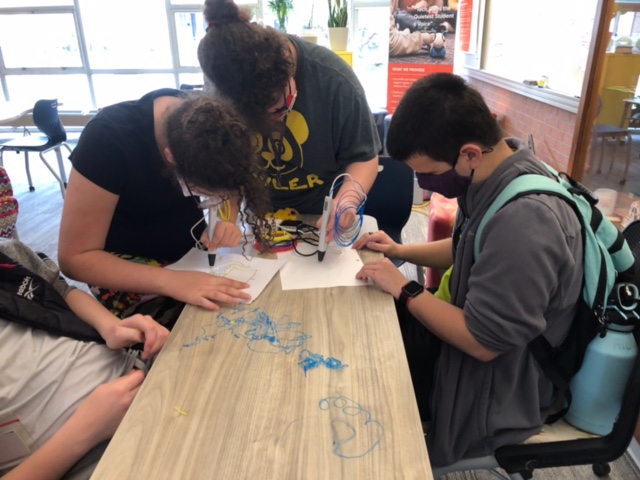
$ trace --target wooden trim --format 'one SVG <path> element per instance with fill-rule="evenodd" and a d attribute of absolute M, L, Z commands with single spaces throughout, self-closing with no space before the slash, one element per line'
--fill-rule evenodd
<path fill-rule="evenodd" d="M 609 42 L 609 27 L 610 19 L 615 10 L 615 0 L 599 0 L 597 5 L 593 31 L 582 91 L 580 104 L 577 115 L 568 167 L 571 176 L 577 180 L 581 180 L 589 151 L 593 127 L 597 113 L 601 79 L 603 75 L 606 50 Z"/>

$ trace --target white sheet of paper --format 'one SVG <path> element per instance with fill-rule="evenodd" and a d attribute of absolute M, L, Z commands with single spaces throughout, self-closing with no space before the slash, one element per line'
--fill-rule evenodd
<path fill-rule="evenodd" d="M 332 242 L 328 246 L 324 260 L 319 263 L 317 255 L 306 257 L 299 255 L 294 252 L 279 253 L 277 258 L 287 261 L 281 270 L 280 275 L 283 290 L 291 290 L 317 288 L 325 288 L 341 286 L 356 286 L 367 285 L 368 283 L 355 278 L 356 273 L 362 268 L 363 264 L 357 251 L 347 247 L 341 247 Z M 304 247 L 297 247 L 302 251 Z"/>
<path fill-rule="evenodd" d="M 286 262 L 279 273 L 283 290 L 289 290 L 319 288 L 326 288 L 342 286 L 364 286 L 372 283 L 355 279 L 356 275 L 363 265 L 358 252 L 350 247 L 340 247 L 333 241 L 329 243 L 323 262 L 319 262 L 317 255 L 305 257 L 293 252 L 278 253 L 278 258 Z M 364 215 L 360 235 L 368 232 L 377 230 L 377 221 L 372 217 Z M 299 243 L 297 249 L 303 253 L 307 253 L 315 251 L 317 247 Z"/>
<path fill-rule="evenodd" d="M 242 254 L 234 253 L 227 253 L 222 249 L 218 250 L 214 267 L 208 267 L 208 252 L 194 248 L 177 262 L 166 267 L 173 270 L 192 271 L 198 271 L 213 274 L 251 284 L 247 291 L 251 296 L 251 300 L 244 303 L 250 303 L 257 298 L 285 262 L 280 259 L 267 259 L 252 257 L 248 260 Z"/>

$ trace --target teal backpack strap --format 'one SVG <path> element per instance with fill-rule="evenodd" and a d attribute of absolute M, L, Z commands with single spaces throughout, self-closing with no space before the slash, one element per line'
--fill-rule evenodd
<path fill-rule="evenodd" d="M 475 234 L 474 247 L 474 258 L 478 257 L 480 250 L 480 241 L 483 230 L 486 224 L 494 215 L 498 211 L 507 203 L 516 198 L 521 196 L 538 193 L 554 193 L 568 199 L 568 201 L 573 202 L 572 195 L 560 184 L 551 178 L 536 174 L 526 174 L 518 177 L 511 181 L 503 191 L 498 195 L 484 215 Z"/>
<path fill-rule="evenodd" d="M 557 180 L 537 174 L 526 174 L 516 178 L 498 195 L 483 217 L 474 238 L 474 258 L 478 257 L 480 250 L 480 242 L 483 230 L 488 221 L 508 202 L 519 197 L 532 194 L 546 194 L 555 195 L 565 199 L 575 212 L 583 227 L 585 282 L 583 290 L 583 298 L 589 307 L 606 306 L 607 297 L 615 282 L 617 272 L 623 272 L 633 267 L 634 258 L 622 235 L 610 221 L 604 218 L 599 210 L 585 199 L 571 184 L 561 178 Z"/>

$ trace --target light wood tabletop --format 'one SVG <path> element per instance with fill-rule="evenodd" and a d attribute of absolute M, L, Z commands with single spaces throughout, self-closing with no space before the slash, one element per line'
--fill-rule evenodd
<path fill-rule="evenodd" d="M 0 102 L 0 126 L 6 126 L 4 125 L 12 126 L 13 122 L 23 117 L 31 114 L 33 110 L 33 105 L 28 106 L 20 105 L 15 104 L 7 102 Z"/>
<path fill-rule="evenodd" d="M 187 305 L 91 479 L 306 479 L 432 479 L 432 475 L 392 297 L 371 286 L 282 291 L 279 273 L 253 303 L 242 308 L 226 307 L 218 313 Z M 379 257 L 372 252 L 361 252 L 364 261 Z"/>

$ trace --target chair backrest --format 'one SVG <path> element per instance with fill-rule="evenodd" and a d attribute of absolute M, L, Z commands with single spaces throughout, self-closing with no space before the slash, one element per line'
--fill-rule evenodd
<path fill-rule="evenodd" d="M 43 99 L 37 101 L 34 106 L 33 115 L 33 120 L 36 127 L 42 132 L 49 137 L 51 145 L 66 141 L 67 135 L 59 116 L 57 107 L 58 103 L 57 99 Z"/>
<path fill-rule="evenodd" d="M 204 90 L 204 84 L 181 84 L 179 88 L 180 90 L 185 91 L 200 91 Z"/>
<path fill-rule="evenodd" d="M 379 229 L 385 231 L 396 243 L 401 243 L 401 231 L 409 219 L 411 213 L 413 202 L 414 175 L 412 169 L 406 164 L 386 156 L 379 156 L 379 162 L 383 169 L 379 172 L 373 185 L 367 196 L 364 213 L 376 218 Z"/>

